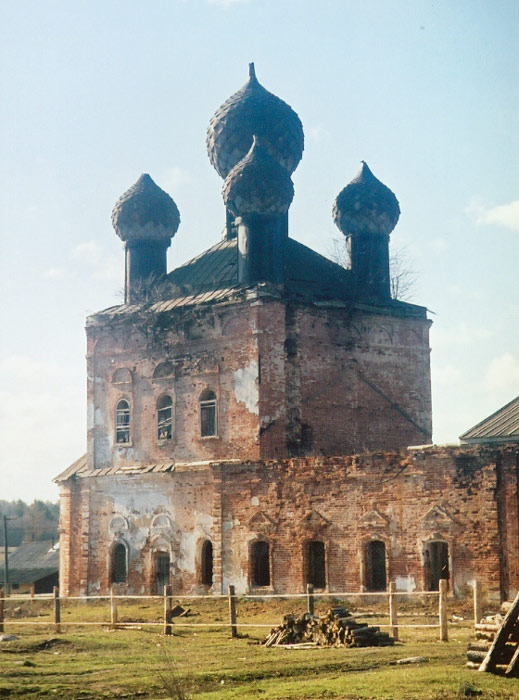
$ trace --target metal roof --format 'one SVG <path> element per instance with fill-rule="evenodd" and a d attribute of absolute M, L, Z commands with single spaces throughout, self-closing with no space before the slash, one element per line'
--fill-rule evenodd
<path fill-rule="evenodd" d="M 470 429 L 460 436 L 460 440 L 470 443 L 496 442 L 519 442 L 519 397 L 517 397 L 510 402 Z"/>
<path fill-rule="evenodd" d="M 59 567 L 59 552 L 58 545 L 49 540 L 24 543 L 17 547 L 16 551 L 9 555 L 8 565 L 9 569 L 9 579 L 11 583 L 32 583 L 57 572 Z M 4 577 L 3 561 L 0 570 L 0 580 Z"/>

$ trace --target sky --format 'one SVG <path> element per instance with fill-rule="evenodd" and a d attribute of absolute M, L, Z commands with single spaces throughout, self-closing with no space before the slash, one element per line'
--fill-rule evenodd
<path fill-rule="evenodd" d="M 328 256 L 341 235 L 332 222 L 331 207 L 338 192 L 357 174 L 362 159 L 397 196 L 403 214 L 390 240 L 416 278 L 411 301 L 427 307 L 430 315 L 434 442 L 455 443 L 460 434 L 519 394 L 519 303 L 516 280 L 519 227 L 519 2 L 513 0 L 109 0 L 0 0 L 0 306 L 0 499 L 58 499 L 52 479 L 84 452 L 86 440 L 85 316 L 123 301 L 124 251 L 111 226 L 110 215 L 115 202 L 145 171 L 176 200 L 183 221 L 167 255 L 170 270 L 218 241 L 225 221 L 220 178 L 209 163 L 205 148 L 205 130 L 216 108 L 247 81 L 248 63 L 254 60 L 259 81 L 293 107 L 302 120 L 306 140 L 304 157 L 293 177 L 296 194 L 290 213 L 290 236 Z"/>

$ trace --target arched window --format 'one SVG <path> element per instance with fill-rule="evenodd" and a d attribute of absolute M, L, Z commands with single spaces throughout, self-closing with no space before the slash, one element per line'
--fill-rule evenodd
<path fill-rule="evenodd" d="M 122 399 L 117 403 L 116 410 L 116 443 L 121 444 L 130 443 L 130 406 L 128 400 Z"/>
<path fill-rule="evenodd" d="M 207 389 L 200 395 L 200 425 L 201 437 L 213 437 L 217 435 L 217 402 L 215 393 L 211 390 Z"/>
<path fill-rule="evenodd" d="M 126 548 L 122 543 L 118 543 L 113 547 L 111 555 L 111 570 L 110 575 L 111 583 L 126 583 L 127 579 L 127 557 Z"/>
<path fill-rule="evenodd" d="M 211 540 L 204 540 L 201 551 L 201 581 L 202 585 L 212 586 L 213 580 L 213 546 Z"/>
<path fill-rule="evenodd" d="M 316 588 L 326 588 L 325 552 L 325 546 L 323 542 L 319 541 L 311 541 L 307 543 L 307 583 L 311 584 Z"/>
<path fill-rule="evenodd" d="M 263 540 L 254 541 L 251 547 L 251 560 L 252 580 L 251 582 L 253 586 L 270 586 L 270 558 L 269 543 Z"/>
<path fill-rule="evenodd" d="M 380 540 L 374 540 L 367 543 L 365 549 L 365 584 L 368 591 L 385 591 L 387 586 L 386 575 L 386 550 L 385 543 Z"/>
<path fill-rule="evenodd" d="M 168 395 L 162 395 L 157 402 L 157 440 L 171 440 L 172 436 L 172 398 Z"/>
<path fill-rule="evenodd" d="M 424 584 L 425 590 L 436 591 L 439 589 L 439 580 L 444 579 L 448 580 L 450 575 L 449 572 L 449 558 L 448 543 L 444 541 L 439 540 L 435 541 L 430 541 L 425 544 L 424 551 Z"/>

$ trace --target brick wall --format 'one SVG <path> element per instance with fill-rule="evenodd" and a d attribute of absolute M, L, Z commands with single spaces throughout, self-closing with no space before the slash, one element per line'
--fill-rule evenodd
<path fill-rule="evenodd" d="M 365 552 L 367 543 L 376 539 L 385 543 L 387 579 L 395 581 L 399 590 L 421 590 L 425 587 L 424 546 L 432 540 L 448 544 L 451 590 L 462 594 L 477 577 L 493 596 L 511 596 L 519 587 L 518 481 L 517 448 L 432 448 L 404 453 L 375 453 L 341 457 L 316 457 L 237 464 L 233 463 L 178 467 L 173 472 L 72 478 L 62 486 L 62 509 L 61 588 L 66 593 L 108 591 L 110 552 L 115 543 L 123 542 L 129 554 L 128 592 L 143 593 L 154 590 L 154 557 L 159 551 L 170 555 L 172 582 L 176 593 L 205 590 L 200 583 L 200 550 L 205 538 L 213 542 L 214 560 L 213 592 L 225 591 L 232 582 L 240 593 L 251 589 L 250 547 L 257 540 L 269 541 L 272 590 L 279 592 L 302 592 L 306 582 L 308 541 L 317 540 L 325 545 L 327 589 L 331 591 L 364 590 L 367 584 Z"/>

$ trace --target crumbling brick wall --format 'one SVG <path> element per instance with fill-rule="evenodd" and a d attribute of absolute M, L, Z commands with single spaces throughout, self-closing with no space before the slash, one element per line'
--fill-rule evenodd
<path fill-rule="evenodd" d="M 519 587 L 518 481 L 517 448 L 511 446 L 498 449 L 474 447 L 452 448 L 433 447 L 401 453 L 375 453 L 337 457 L 298 458 L 248 463 L 220 463 L 178 466 L 174 471 L 73 477 L 62 485 L 62 510 L 61 589 L 66 593 L 105 593 L 109 586 L 110 549 L 116 541 L 124 541 L 129 551 L 128 592 L 143 593 L 153 591 L 153 552 L 168 551 L 171 563 L 171 581 L 176 593 L 207 590 L 200 583 L 200 547 L 205 538 L 213 542 L 213 592 L 225 591 L 232 582 L 240 593 L 254 589 L 251 568 L 251 545 L 260 539 L 269 543 L 271 575 L 269 590 L 280 592 L 303 592 L 307 579 L 308 541 L 324 542 L 326 566 L 326 588 L 331 592 L 366 590 L 366 544 L 375 540 L 385 544 L 387 581 L 395 581 L 398 590 L 422 590 L 427 585 L 424 558 L 425 545 L 434 540 L 448 545 L 450 586 L 455 594 L 463 593 L 477 577 L 494 597 L 512 595 Z M 154 517 L 167 515 L 166 525 L 154 526 Z"/>

